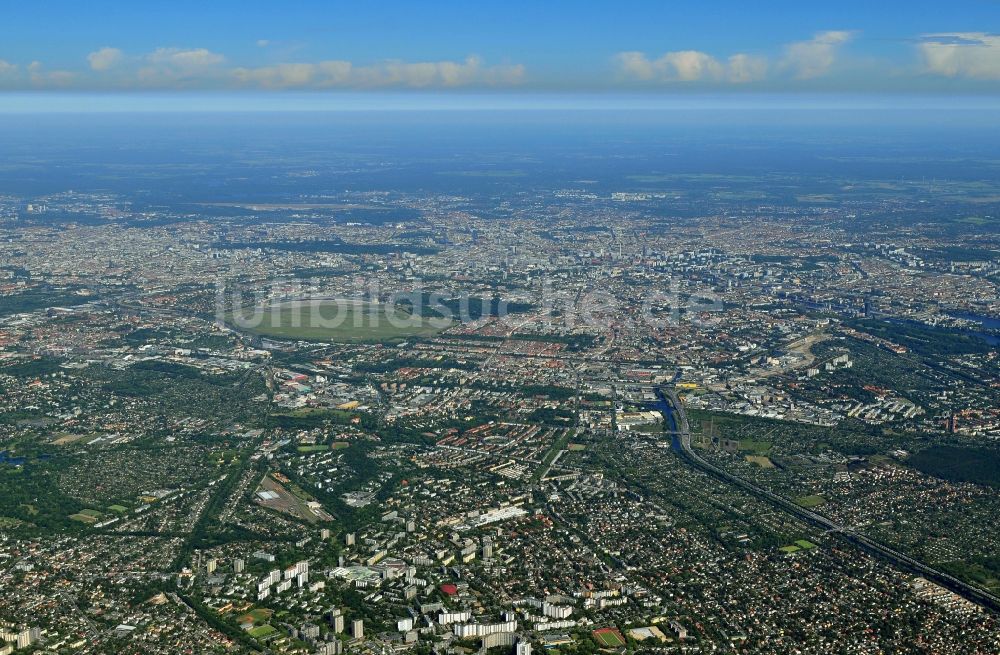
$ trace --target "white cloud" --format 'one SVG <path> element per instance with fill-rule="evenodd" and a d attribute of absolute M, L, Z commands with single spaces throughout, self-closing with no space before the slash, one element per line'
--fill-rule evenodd
<path fill-rule="evenodd" d="M 270 40 L 266 39 L 259 39 L 255 42 L 258 47 L 265 48 L 269 46 L 270 44 Z"/>
<path fill-rule="evenodd" d="M 767 58 L 761 56 L 757 56 L 744 54 L 737 54 L 730 57 L 728 61 L 728 74 L 730 81 L 740 83 L 746 83 L 760 80 L 766 77 L 769 65 Z"/>
<path fill-rule="evenodd" d="M 46 71 L 42 63 L 38 61 L 33 61 L 27 66 L 28 78 L 32 86 L 47 87 L 65 87 L 70 85 L 75 79 L 75 74 L 69 71 L 62 70 Z"/>
<path fill-rule="evenodd" d="M 322 86 L 332 86 L 343 83 L 349 79 L 353 66 L 351 62 L 338 60 L 323 61 L 316 65 L 316 70 L 322 81 Z"/>
<path fill-rule="evenodd" d="M 4 60 L 0 60 L 0 79 L 14 78 L 18 73 L 18 66 L 10 63 Z"/>
<path fill-rule="evenodd" d="M 459 60 L 415 62 L 392 60 L 360 65 L 347 60 L 333 59 L 314 62 L 292 62 L 253 67 L 228 66 L 225 56 L 204 48 L 159 48 L 144 55 L 130 55 L 117 48 L 103 47 L 87 55 L 88 68 L 73 72 L 61 70 L 49 71 L 39 61 L 23 67 L 0 60 L 0 82 L 4 87 L 27 86 L 42 88 L 70 87 L 81 88 L 216 89 L 233 88 L 286 89 L 379 88 L 442 88 L 512 86 L 524 81 L 525 67 L 518 64 L 488 65 L 475 55 Z"/>
<path fill-rule="evenodd" d="M 235 68 L 231 74 L 238 84 L 271 89 L 316 87 L 320 88 L 340 85 L 349 80 L 352 67 L 351 63 L 346 61 L 333 60 L 316 63 L 289 63 L 253 68 Z"/>
<path fill-rule="evenodd" d="M 666 53 L 657 63 L 661 70 L 665 71 L 668 76 L 683 81 L 694 81 L 706 78 L 713 79 L 721 79 L 724 72 L 723 66 L 713 57 L 701 51 L 688 50 Z"/>
<path fill-rule="evenodd" d="M 791 43 L 787 45 L 781 63 L 782 68 L 793 71 L 794 75 L 797 79 L 812 79 L 826 74 L 835 63 L 837 54 L 840 47 L 852 38 L 852 33 L 848 31 L 824 31 L 816 34 L 810 40 Z"/>
<path fill-rule="evenodd" d="M 221 65 L 225 62 L 225 56 L 202 48 L 188 49 L 172 48 L 158 48 L 144 58 L 145 64 L 134 74 L 141 85 L 148 86 L 200 86 L 209 85 L 225 76 Z"/>
<path fill-rule="evenodd" d="M 615 56 L 615 61 L 621 76 L 625 78 L 646 81 L 652 80 L 655 76 L 656 72 L 651 62 L 644 53 L 637 51 L 629 51 L 620 53 Z"/>
<path fill-rule="evenodd" d="M 91 69 L 95 71 L 106 71 L 116 66 L 121 63 L 123 59 L 123 52 L 117 48 L 105 47 L 90 53 L 87 58 Z"/>
<path fill-rule="evenodd" d="M 524 69 L 521 65 L 484 67 L 478 57 L 469 57 L 461 62 L 448 61 L 411 63 L 395 60 L 357 69 L 357 80 L 367 86 L 400 86 L 421 87 L 436 86 L 453 87 L 474 84 L 496 85 L 515 84 L 523 78 Z"/>
<path fill-rule="evenodd" d="M 670 51 L 656 58 L 650 58 L 645 53 L 633 51 L 619 53 L 614 59 L 620 76 L 623 80 L 654 82 L 704 82 L 742 84 L 761 81 L 772 75 L 789 74 L 797 79 L 809 79 L 823 76 L 834 66 L 839 49 L 852 38 L 853 33 L 848 31 L 823 31 L 815 34 L 811 39 L 787 44 L 783 48 L 781 56 L 774 59 L 765 56 L 739 53 L 723 58 L 698 50 L 686 50 Z"/>
<path fill-rule="evenodd" d="M 193 49 L 159 48 L 147 56 L 150 63 L 174 67 L 180 69 L 195 70 L 217 65 L 225 62 L 225 57 L 203 48 Z"/>
<path fill-rule="evenodd" d="M 615 57 L 620 75 L 626 79 L 643 81 L 686 82 L 704 81 L 742 83 L 760 80 L 766 75 L 768 64 L 766 58 L 745 54 L 732 55 L 724 63 L 701 50 L 669 51 L 653 61 L 643 53 L 634 51 L 620 53 Z"/>
<path fill-rule="evenodd" d="M 315 63 L 288 63 L 252 68 L 237 68 L 232 71 L 232 77 L 238 85 L 270 88 L 393 87 L 391 86 L 420 88 L 435 87 L 455 87 L 471 85 L 512 85 L 521 81 L 524 74 L 524 66 L 516 65 L 484 66 L 478 57 L 469 57 L 463 61 L 411 62 L 392 60 L 360 67 L 346 60 L 332 60 Z"/>
<path fill-rule="evenodd" d="M 948 77 L 958 77 L 993 80 L 1000 79 L 1000 35 L 977 32 L 958 32 L 926 35 L 918 45 L 927 72 Z"/>

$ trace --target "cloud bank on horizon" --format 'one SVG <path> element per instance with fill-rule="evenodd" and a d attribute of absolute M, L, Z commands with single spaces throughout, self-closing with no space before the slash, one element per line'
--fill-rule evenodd
<path fill-rule="evenodd" d="M 23 67 L 0 58 L 0 89 L 163 90 L 180 89 L 348 89 L 494 87 L 519 86 L 524 80 L 525 66 L 521 64 L 504 64 L 488 65 L 475 54 L 458 61 L 420 61 L 386 60 L 360 65 L 341 59 L 310 62 L 282 62 L 259 66 L 233 65 L 225 55 L 205 48 L 161 47 L 143 55 L 131 55 L 116 47 L 106 46 L 85 55 L 86 69 L 47 71 L 42 62 L 34 61 Z M 262 47 L 268 45 L 267 40 L 260 40 Z"/>
<path fill-rule="evenodd" d="M 669 51 L 651 60 L 645 53 L 635 51 L 618 53 L 616 59 L 621 79 L 663 83 L 674 82 L 710 81 L 740 84 L 762 81 L 773 75 L 788 75 L 799 80 L 818 78 L 828 73 L 835 64 L 840 47 L 851 39 L 852 33 L 848 31 L 832 30 L 818 33 L 809 40 L 794 42 L 786 45 L 780 58 L 773 60 L 766 56 L 743 53 L 732 54 L 722 60 L 708 53 L 695 50 Z"/>
<path fill-rule="evenodd" d="M 894 60 L 860 55 L 851 48 L 865 37 L 860 30 L 839 29 L 816 32 L 804 39 L 777 44 L 768 51 L 713 52 L 696 49 L 665 49 L 661 51 L 623 50 L 606 54 L 605 64 L 563 75 L 541 66 L 537 70 L 529 63 L 489 62 L 473 54 L 457 59 L 418 60 L 394 58 L 360 62 L 346 58 L 316 59 L 283 58 L 256 64 L 206 47 L 157 47 L 141 53 L 110 45 L 79 54 L 77 65 L 51 68 L 42 60 L 20 62 L 5 56 L 0 43 L 0 90 L 211 90 L 244 89 L 274 90 L 365 89 L 498 89 L 503 88 L 603 90 L 649 88 L 751 88 L 792 90 L 824 88 L 823 83 L 842 91 L 869 89 L 890 81 L 894 89 L 918 91 L 941 81 L 966 81 L 980 89 L 1000 91 L 1000 61 L 1000 35 L 983 32 L 943 32 L 916 35 L 903 44 L 905 58 Z M 253 44 L 262 51 L 273 47 L 273 41 L 259 38 Z"/>

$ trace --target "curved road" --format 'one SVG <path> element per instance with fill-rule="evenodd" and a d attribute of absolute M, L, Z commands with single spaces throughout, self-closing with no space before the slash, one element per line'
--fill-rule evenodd
<path fill-rule="evenodd" d="M 676 417 L 676 433 L 683 457 L 699 468 L 774 504 L 808 523 L 842 535 L 845 539 L 871 554 L 882 558 L 905 570 L 913 571 L 979 605 L 995 612 L 1000 612 L 1000 598 L 982 589 L 969 584 L 945 572 L 939 570 L 856 532 L 850 527 L 841 525 L 826 517 L 799 506 L 787 499 L 731 474 L 705 460 L 693 451 L 688 421 L 682 405 L 674 392 L 659 387 L 658 392 L 671 407 Z"/>

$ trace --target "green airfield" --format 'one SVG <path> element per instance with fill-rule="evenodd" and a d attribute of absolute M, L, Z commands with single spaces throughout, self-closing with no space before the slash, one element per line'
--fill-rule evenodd
<path fill-rule="evenodd" d="M 451 321 L 436 315 L 432 317 L 415 316 L 397 308 L 380 305 L 339 303 L 334 301 L 324 301 L 315 303 L 304 303 L 298 306 L 283 305 L 256 310 L 248 308 L 227 315 L 227 322 L 245 332 L 264 337 L 308 341 L 359 343 L 371 343 L 400 341 L 414 337 L 423 338 L 434 336 L 451 325 Z"/>

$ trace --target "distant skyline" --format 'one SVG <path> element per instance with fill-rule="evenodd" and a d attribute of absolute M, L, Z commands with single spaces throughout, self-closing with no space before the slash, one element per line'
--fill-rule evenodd
<path fill-rule="evenodd" d="M 654 94 L 707 93 L 982 95 L 1000 95 L 1000 2 L 988 0 L 856 2 L 821 3 L 779 0 L 765 5 L 727 0 L 701 3 L 631 2 L 324 2 L 176 2 L 156 4 L 98 1 L 86 3 L 59 1 L 42 4 L 11 3 L 0 26 L 0 95 L 21 92 L 269 92 L 312 91 L 395 92 L 403 90 L 539 94 L 588 93 Z"/>

